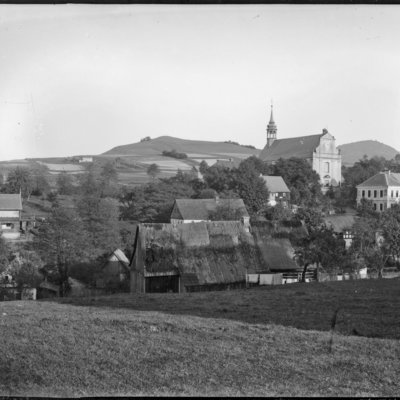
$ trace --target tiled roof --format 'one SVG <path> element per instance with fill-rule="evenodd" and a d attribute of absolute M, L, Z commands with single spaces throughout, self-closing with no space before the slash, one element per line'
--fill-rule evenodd
<path fill-rule="evenodd" d="M 361 187 L 376 186 L 400 186 L 400 173 L 384 172 L 380 172 L 358 185 L 357 184 L 357 188 Z"/>
<path fill-rule="evenodd" d="M 312 158 L 313 153 L 320 143 L 320 140 L 323 134 L 313 135 L 300 137 L 281 139 L 276 139 L 268 149 L 267 145 L 262 151 L 260 155 L 260 158 L 265 161 L 275 161 L 281 158 L 288 158 L 295 157 L 304 159 L 305 158 Z"/>
<path fill-rule="evenodd" d="M 269 191 L 269 192 L 273 193 L 280 192 L 287 192 L 289 193 L 290 191 L 285 182 L 281 176 L 265 176 L 263 175 L 262 177 L 264 180 Z"/>
<path fill-rule="evenodd" d="M 22 206 L 21 195 L 19 194 L 0 194 L 0 210 L 22 210 Z"/>
<path fill-rule="evenodd" d="M 218 206 L 224 207 L 228 207 L 234 211 L 239 211 L 241 217 L 249 217 L 249 215 L 242 199 L 176 199 L 171 215 L 171 219 L 196 220 L 209 220 L 210 213 L 216 211 Z"/>

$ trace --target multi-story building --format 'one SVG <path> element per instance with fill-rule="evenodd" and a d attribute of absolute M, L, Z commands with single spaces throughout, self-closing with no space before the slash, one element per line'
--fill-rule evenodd
<path fill-rule="evenodd" d="M 372 201 L 374 209 L 380 212 L 390 208 L 392 204 L 398 204 L 400 200 L 400 173 L 393 173 L 389 170 L 385 170 L 373 176 L 357 186 L 357 204 L 359 205 L 363 198 Z"/>

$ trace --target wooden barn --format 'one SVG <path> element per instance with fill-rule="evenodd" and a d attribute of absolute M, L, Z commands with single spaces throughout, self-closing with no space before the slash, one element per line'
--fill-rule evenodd
<path fill-rule="evenodd" d="M 141 293 L 152 292 L 180 292 L 225 289 L 245 286 L 246 273 L 262 268 L 262 258 L 251 234 L 240 221 L 219 221 L 217 222 L 204 222 L 180 224 L 140 224 L 137 229 L 133 255 L 130 263 L 131 273 L 131 292 Z"/>

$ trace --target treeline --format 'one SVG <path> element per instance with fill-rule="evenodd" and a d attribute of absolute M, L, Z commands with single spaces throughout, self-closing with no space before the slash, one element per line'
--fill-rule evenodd
<path fill-rule="evenodd" d="M 188 158 L 188 157 L 186 153 L 182 153 L 178 152 L 174 149 L 170 151 L 166 150 L 163 151 L 162 154 L 164 156 L 170 157 L 178 159 L 184 159 Z"/>

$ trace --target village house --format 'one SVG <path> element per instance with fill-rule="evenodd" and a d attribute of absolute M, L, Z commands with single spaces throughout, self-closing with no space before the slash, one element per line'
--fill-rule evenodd
<path fill-rule="evenodd" d="M 239 287 L 245 287 L 246 273 L 254 272 L 262 267 L 262 261 L 252 235 L 240 221 L 218 221 L 214 222 L 183 223 L 179 224 L 139 224 L 136 234 L 133 253 L 130 264 L 131 272 L 131 293 L 166 292 L 182 292 Z"/>
<path fill-rule="evenodd" d="M 213 216 L 222 215 L 222 220 L 228 220 L 241 221 L 244 225 L 249 226 L 250 218 L 245 205 L 242 199 L 223 199 L 215 198 L 213 199 L 176 199 L 172 210 L 170 222 L 173 224 L 190 223 L 195 223 L 216 220 Z M 217 214 L 220 209 L 221 213 Z"/>
<path fill-rule="evenodd" d="M 273 118 L 273 111 L 271 105 L 271 114 L 269 123 L 267 127 L 267 143 L 260 154 L 259 158 L 269 164 L 273 164 L 281 158 L 286 159 L 293 157 L 300 158 L 306 160 L 319 175 L 323 192 L 326 192 L 330 186 L 338 186 L 341 182 L 341 156 L 340 151 L 336 146 L 334 137 L 324 128 L 321 134 L 306 136 L 281 139 L 277 139 L 277 127 Z"/>
<path fill-rule="evenodd" d="M 79 163 L 92 163 L 93 161 L 93 157 L 91 156 L 83 156 L 79 158 Z"/>
<path fill-rule="evenodd" d="M 371 200 L 373 203 L 374 210 L 381 212 L 391 207 L 392 204 L 399 204 L 400 198 L 399 196 L 400 192 L 400 173 L 394 173 L 389 170 L 385 170 L 373 176 L 360 184 L 356 186 L 357 190 L 357 205 L 360 205 L 362 199 Z"/>
<path fill-rule="evenodd" d="M 0 231 L 4 239 L 17 239 L 20 237 L 22 229 L 25 227 L 26 221 L 24 222 L 21 215 L 22 213 L 22 203 L 21 194 L 5 194 L 1 193 L 0 196 Z"/>
<path fill-rule="evenodd" d="M 269 193 L 268 205 L 273 206 L 279 203 L 285 207 L 289 207 L 290 195 L 290 191 L 285 182 L 281 176 L 267 176 L 261 175 L 261 177 L 264 180 Z"/>

